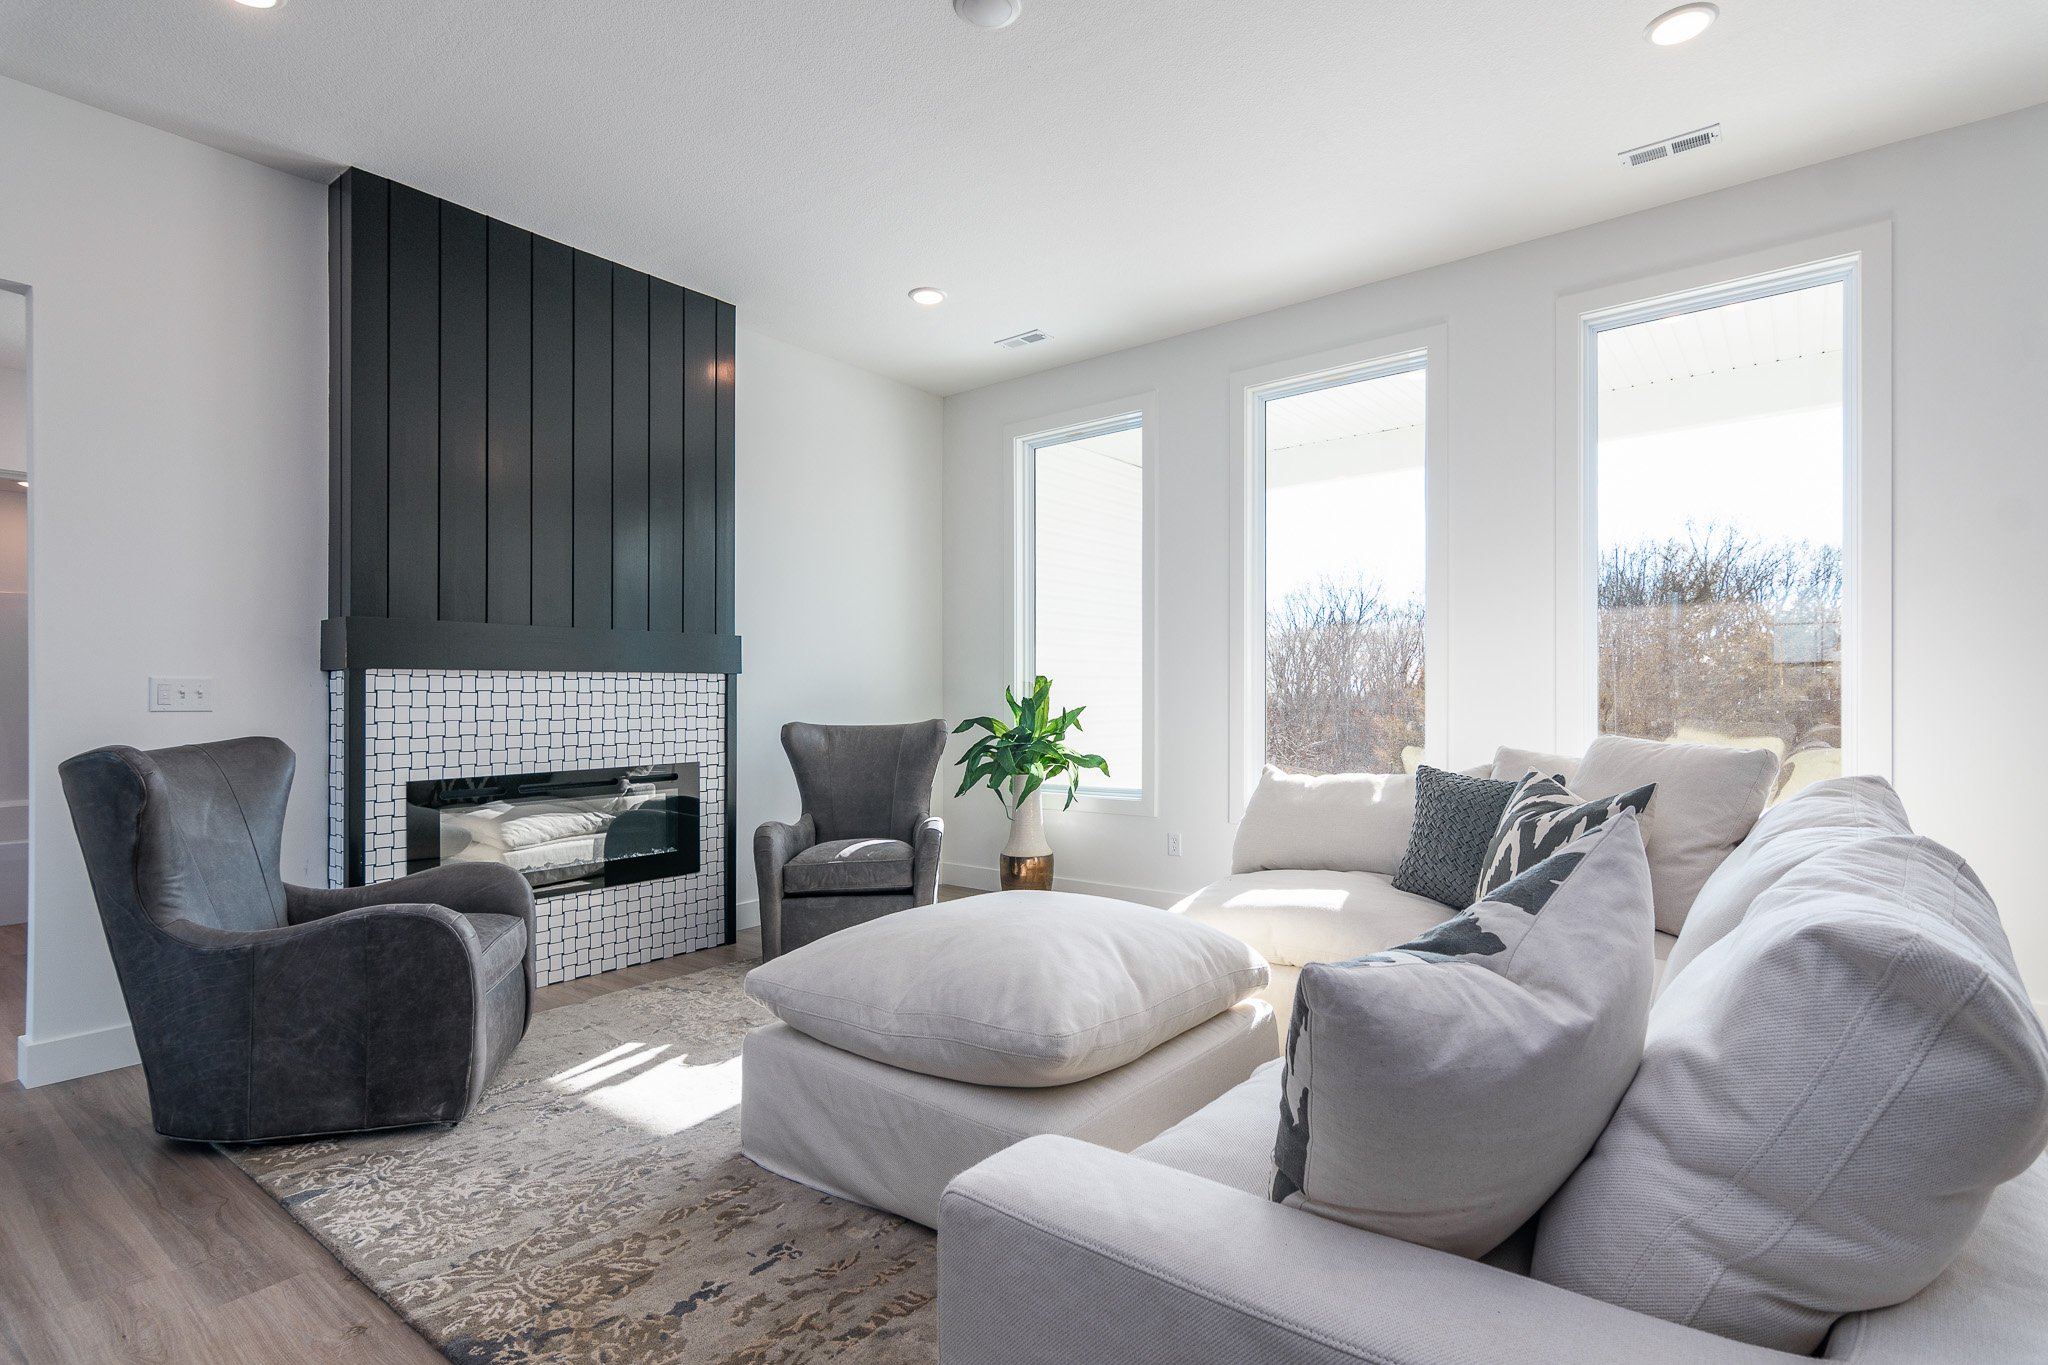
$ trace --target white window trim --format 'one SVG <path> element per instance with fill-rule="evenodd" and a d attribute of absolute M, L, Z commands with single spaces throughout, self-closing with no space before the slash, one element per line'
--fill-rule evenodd
<path fill-rule="evenodd" d="M 1012 614 L 1006 676 L 1021 694 L 1034 672 L 1032 626 L 1034 618 L 1033 447 L 1065 439 L 1112 421 L 1135 418 L 1140 425 L 1142 470 L 1142 762 L 1136 794 L 1089 793 L 1085 789 L 1070 808 L 1072 812 L 1150 817 L 1157 814 L 1158 706 L 1156 667 L 1157 457 L 1157 395 L 1146 393 L 1122 399 L 1098 403 L 1007 426 L 1004 434 L 1010 462 L 1009 511 L 1010 546 L 1008 597 Z M 1046 784 L 1049 811 L 1065 809 L 1065 786 L 1063 782 Z M 1079 733 L 1085 748 L 1086 728 Z"/>
<path fill-rule="evenodd" d="M 1598 641 L 1594 624 L 1597 565 L 1595 452 L 1597 447 L 1594 345 L 1599 329 L 1836 279 L 1845 281 L 1843 715 L 1845 772 L 1892 776 L 1894 740 L 1893 673 L 1892 233 L 1889 221 L 1562 297 L 1557 306 L 1557 654 L 1556 743 L 1561 752 L 1580 752 L 1598 732 Z"/>
<path fill-rule="evenodd" d="M 1230 611 L 1229 768 L 1226 820 L 1238 822 L 1264 763 L 1265 621 L 1265 473 L 1263 461 L 1263 399 L 1306 385 L 1362 378 L 1407 367 L 1419 356 L 1427 369 L 1424 460 L 1426 537 L 1425 594 L 1425 757 L 1439 765 L 1451 745 L 1447 679 L 1449 628 L 1448 592 L 1450 555 L 1448 329 L 1438 325 L 1378 336 L 1336 349 L 1267 364 L 1231 375 L 1233 450 Z"/>

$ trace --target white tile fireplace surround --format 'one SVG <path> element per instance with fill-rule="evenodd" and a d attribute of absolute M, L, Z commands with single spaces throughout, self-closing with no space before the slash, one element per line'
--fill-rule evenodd
<path fill-rule="evenodd" d="M 546 897 L 537 902 L 537 963 L 539 984 L 573 979 L 718 944 L 724 940 L 727 777 L 724 676 L 716 674 L 403 670 L 368 671 L 365 704 L 365 879 L 376 883 L 406 872 L 405 786 L 410 781 L 457 776 L 692 762 L 699 766 L 700 871 L 691 875 Z M 342 765 L 344 674 L 329 673 L 329 881 L 342 882 L 344 827 Z"/>

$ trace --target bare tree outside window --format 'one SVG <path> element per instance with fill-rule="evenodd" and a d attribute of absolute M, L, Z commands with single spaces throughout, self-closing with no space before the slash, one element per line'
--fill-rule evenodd
<path fill-rule="evenodd" d="M 1424 611 L 1420 601 L 1389 602 L 1378 584 L 1327 579 L 1291 592 L 1269 616 L 1267 637 L 1266 760 L 1291 772 L 1402 772 L 1405 752 L 1423 745 Z"/>
<path fill-rule="evenodd" d="M 1266 521 L 1265 756 L 1268 763 L 1299 772 L 1402 771 L 1424 743 L 1426 525 L 1425 422 L 1428 374 L 1421 356 L 1396 358 L 1359 377 L 1317 383 L 1262 399 Z"/>
<path fill-rule="evenodd" d="M 1601 732 L 1654 738 L 1723 737 L 1736 742 L 1772 741 L 1782 756 L 1841 747 L 1841 556 L 1838 547 L 1797 542 L 1765 542 L 1726 527 L 1688 528 L 1687 536 L 1608 550 L 1601 563 L 1598 588 Z"/>
<path fill-rule="evenodd" d="M 1840 749 L 1842 556 L 1837 546 L 1764 541 L 1729 528 L 1708 526 L 1668 540 L 1646 540 L 1608 550 L 1599 569 L 1600 726 L 1602 733 L 1759 744 L 1792 756 Z M 1327 579 L 1289 593 L 1268 617 L 1266 723 L 1268 762 L 1298 772 L 1402 772 L 1423 742 L 1424 613 L 1419 600 L 1394 601 L 1375 583 Z"/>

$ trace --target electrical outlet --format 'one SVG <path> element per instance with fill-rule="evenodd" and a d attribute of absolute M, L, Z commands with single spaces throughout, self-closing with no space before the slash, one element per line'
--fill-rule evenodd
<path fill-rule="evenodd" d="M 152 712 L 211 712 L 213 708 L 214 679 L 210 678 L 178 678 L 153 676 L 149 678 L 148 710 Z"/>
<path fill-rule="evenodd" d="M 1167 834 L 1167 851 L 1169 856 L 1178 857 L 1182 855 L 1182 845 L 1181 836 L 1178 832 Z"/>

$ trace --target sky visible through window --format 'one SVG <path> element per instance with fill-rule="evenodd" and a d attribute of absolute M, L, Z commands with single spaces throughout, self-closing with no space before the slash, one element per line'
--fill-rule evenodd
<path fill-rule="evenodd" d="M 1377 583 L 1392 601 L 1422 601 L 1427 560 L 1424 506 L 1424 372 L 1419 369 L 1266 402 L 1266 581 L 1269 606 L 1277 606 L 1290 594 L 1330 579 Z"/>

